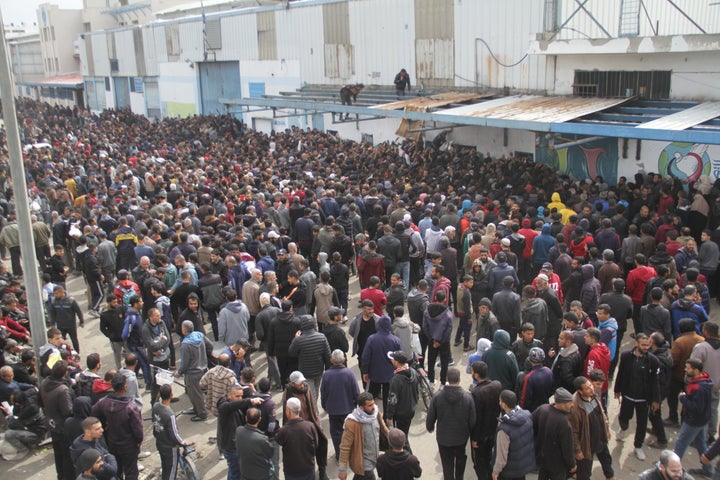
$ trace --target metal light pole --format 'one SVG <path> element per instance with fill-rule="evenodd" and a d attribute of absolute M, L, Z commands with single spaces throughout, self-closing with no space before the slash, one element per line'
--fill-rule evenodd
<path fill-rule="evenodd" d="M 22 261 L 32 337 L 36 357 L 39 358 L 39 347 L 46 343 L 46 337 L 44 315 L 40 278 L 35 253 L 28 194 L 14 96 L 15 90 L 11 70 L 2 15 L 0 10 L 0 94 L 2 98 L 3 117 L 9 156 L 9 163 L 15 199 Z"/>

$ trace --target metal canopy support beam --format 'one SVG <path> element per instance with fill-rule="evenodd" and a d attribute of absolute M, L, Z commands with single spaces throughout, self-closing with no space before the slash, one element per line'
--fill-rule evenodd
<path fill-rule="evenodd" d="M 573 12 L 556 30 L 553 34 L 548 41 L 549 42 L 553 40 L 557 35 L 572 19 L 584 6 L 589 0 L 584 0 L 580 6 L 576 8 Z"/>
<path fill-rule="evenodd" d="M 555 150 L 559 149 L 566 148 L 587 143 L 605 138 L 600 136 L 593 136 L 561 144 L 554 145 Z"/>
<path fill-rule="evenodd" d="M 708 33 L 697 23 L 672 0 L 666 0 L 676 9 L 689 21 L 704 34 Z"/>
<path fill-rule="evenodd" d="M 580 0 L 575 0 L 577 4 L 579 4 L 581 9 L 582 9 L 601 30 L 608 38 L 612 38 L 612 36 L 602 25 L 594 16 L 585 6 L 586 2 L 580 3 Z"/>
<path fill-rule="evenodd" d="M 419 112 L 392 110 L 382 110 L 370 108 L 318 102 L 294 101 L 282 98 L 270 98 L 250 99 L 246 98 L 234 99 L 221 98 L 220 102 L 231 106 L 238 105 L 283 108 L 295 108 L 305 110 L 325 110 L 335 113 L 348 113 L 373 117 L 431 121 L 467 126 L 495 127 L 549 133 L 561 133 L 588 136 L 596 136 L 677 142 L 720 144 L 720 132 L 694 129 L 676 131 L 635 128 L 635 125 L 622 125 L 607 123 L 574 121 L 568 122 L 524 121 L 451 114 L 444 114 L 440 112 Z M 362 121 L 371 119 L 359 119 L 351 122 Z M 658 113 L 667 115 L 667 111 Z"/>
<path fill-rule="evenodd" d="M 333 112 L 333 117 L 332 124 L 354 123 L 358 122 L 376 120 L 383 118 L 383 116 L 376 116 L 368 118 L 359 118 L 353 119 L 347 118 L 343 120 L 337 120 L 336 121 L 335 116 Z"/>

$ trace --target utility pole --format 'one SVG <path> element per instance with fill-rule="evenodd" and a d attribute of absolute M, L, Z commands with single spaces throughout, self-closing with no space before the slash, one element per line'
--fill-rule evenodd
<path fill-rule="evenodd" d="M 46 337 L 44 315 L 44 303 L 42 299 L 40 278 L 35 253 L 28 194 L 14 95 L 15 90 L 11 70 L 5 31 L 0 10 L 0 94 L 2 98 L 2 105 L 13 190 L 16 202 L 16 211 L 20 240 L 21 256 L 33 344 L 36 356 L 39 360 L 39 348 L 47 341 Z"/>

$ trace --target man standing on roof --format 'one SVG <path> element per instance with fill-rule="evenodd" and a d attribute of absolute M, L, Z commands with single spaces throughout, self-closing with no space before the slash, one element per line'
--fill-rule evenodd
<path fill-rule="evenodd" d="M 394 82 L 396 89 L 396 94 L 398 98 L 404 96 L 406 87 L 411 92 L 411 88 L 409 76 L 406 70 L 404 68 L 394 77 Z"/>

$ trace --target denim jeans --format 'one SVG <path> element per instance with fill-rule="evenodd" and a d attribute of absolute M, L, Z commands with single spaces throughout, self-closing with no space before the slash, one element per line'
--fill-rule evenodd
<path fill-rule="evenodd" d="M 410 261 L 404 261 L 402 262 L 397 262 L 395 269 L 395 273 L 400 274 L 403 280 L 405 288 L 405 293 L 407 294 L 409 290 L 410 280 Z"/>
<path fill-rule="evenodd" d="M 698 452 L 698 455 L 702 455 L 707 448 L 706 440 L 707 436 L 707 425 L 699 426 L 693 426 L 683 422 L 681 425 L 680 432 L 676 441 L 674 451 L 681 459 L 689 446 L 694 446 Z M 713 469 L 711 465 L 702 465 L 703 470 L 711 477 Z"/>
<path fill-rule="evenodd" d="M 238 457 L 237 452 L 233 451 L 223 450 L 222 453 L 227 462 L 228 466 L 227 475 L 227 480 L 240 480 L 240 466 Z"/>

